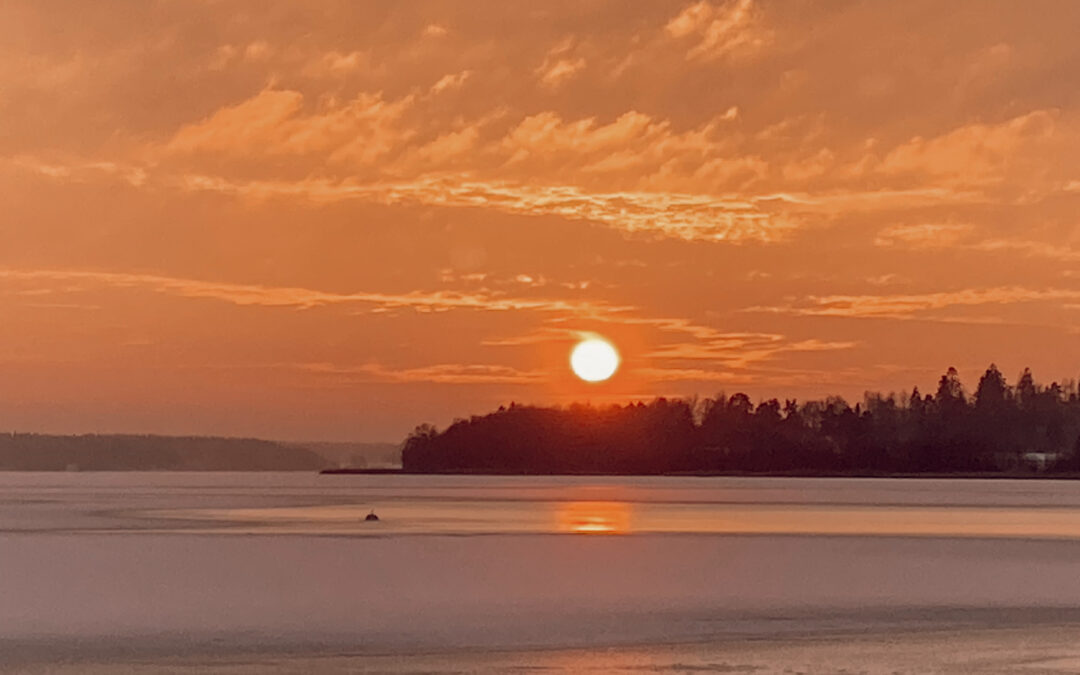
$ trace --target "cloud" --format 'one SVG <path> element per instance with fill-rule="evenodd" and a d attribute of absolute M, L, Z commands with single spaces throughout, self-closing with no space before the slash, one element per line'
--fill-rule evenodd
<path fill-rule="evenodd" d="M 532 186 L 509 182 L 460 182 L 460 178 L 433 178 L 412 182 L 384 182 L 371 184 L 322 180 L 229 182 L 213 176 L 188 175 L 177 185 L 185 190 L 221 192 L 256 199 L 299 197 L 318 202 L 353 200 L 391 205 L 414 203 L 439 206 L 484 208 L 516 215 L 537 216 L 557 215 L 564 218 L 599 223 L 629 233 L 653 234 L 692 241 L 760 242 L 769 243 L 783 240 L 799 226 L 796 220 L 763 209 L 753 202 L 728 201 L 703 195 L 642 192 L 592 193 L 573 186 Z"/>
<path fill-rule="evenodd" d="M 608 154 L 614 151 L 629 151 L 636 145 L 649 146 L 659 139 L 669 137 L 668 124 L 636 111 L 628 111 L 606 125 L 598 125 L 595 117 L 566 122 L 555 112 L 545 112 L 528 116 L 509 132 L 502 142 L 511 163 L 519 162 L 536 157 L 550 157 L 574 153 L 576 160 L 600 153 Z"/>
<path fill-rule="evenodd" d="M 260 40 L 248 44 L 243 51 L 244 59 L 248 61 L 260 61 L 269 57 L 273 51 L 270 45 L 265 40 Z"/>
<path fill-rule="evenodd" d="M 1000 181 L 1019 164 L 1022 157 L 1034 155 L 1044 157 L 1058 130 L 1058 110 L 1036 110 L 997 124 L 977 123 L 961 126 L 941 135 L 928 139 L 916 137 L 892 150 L 877 169 L 881 172 L 891 174 L 914 174 L 966 185 L 980 185 Z"/>
<path fill-rule="evenodd" d="M 1049 301 L 1067 301 L 1080 299 L 1080 290 L 1060 289 L 1034 289 L 1013 286 L 981 289 L 968 289 L 919 294 L 872 295 L 845 295 L 809 296 L 801 303 L 776 306 L 761 306 L 746 308 L 744 312 L 761 312 L 815 316 L 904 319 L 917 318 L 925 312 L 959 306 L 1003 305 Z"/>
<path fill-rule="evenodd" d="M 1025 257 L 1043 258 L 1065 262 L 1080 262 L 1080 251 L 1067 246 L 1057 245 L 1036 241 L 1013 239 L 989 239 L 968 245 L 967 248 L 987 252 L 1000 252 L 1015 253 Z"/>
<path fill-rule="evenodd" d="M 486 338 L 480 343 L 484 346 L 503 347 L 515 347 L 542 344 L 557 341 L 564 341 L 573 339 L 578 336 L 577 331 L 563 328 L 554 328 L 545 326 L 525 334 L 514 336 Z"/>
<path fill-rule="evenodd" d="M 909 210 L 994 203 L 986 194 L 981 192 L 928 185 L 930 186 L 905 189 L 893 189 L 889 188 L 853 190 L 823 190 L 815 192 L 791 192 L 759 195 L 756 199 L 760 204 L 769 201 L 784 205 L 789 205 L 803 213 L 816 213 L 833 216 L 855 213 L 878 213 L 901 212 Z"/>
<path fill-rule="evenodd" d="M 521 298 L 480 292 L 472 293 L 449 291 L 417 291 L 401 294 L 370 292 L 339 293 L 299 287 L 285 287 L 210 281 L 146 274 L 73 270 L 17 270 L 0 268 L 0 281 L 24 282 L 83 283 L 125 289 L 134 289 L 187 298 L 218 300 L 241 306 L 257 306 L 308 309 L 324 306 L 353 304 L 372 305 L 381 309 L 407 308 L 422 312 L 434 312 L 460 309 L 490 311 L 526 310 L 530 311 L 571 313 L 583 316 L 617 313 L 635 309 L 598 302 L 557 299 Z"/>
<path fill-rule="evenodd" d="M 75 183 L 101 182 L 101 178 L 117 179 L 134 187 L 143 187 L 151 176 L 146 167 L 134 164 L 126 164 L 107 161 L 92 161 L 70 158 L 62 162 L 46 162 L 34 157 L 18 156 L 5 160 L 0 157 L 0 166 L 7 165 L 54 179 Z"/>
<path fill-rule="evenodd" d="M 890 226 L 879 231 L 874 240 L 876 246 L 885 247 L 902 246 L 921 249 L 949 248 L 954 246 L 973 231 L 973 226 L 969 224 L 935 223 L 925 223 L 919 224 Z"/>
<path fill-rule="evenodd" d="M 31 308 L 42 309 L 76 310 L 87 311 L 96 311 L 100 310 L 104 307 L 100 304 L 80 303 L 24 303 L 22 306 Z"/>
<path fill-rule="evenodd" d="M 471 70 L 464 70 L 457 73 L 447 74 L 440 78 L 431 88 L 431 93 L 436 94 L 452 90 L 460 89 L 472 74 Z"/>
<path fill-rule="evenodd" d="M 346 101 L 331 97 L 312 103 L 300 91 L 268 87 L 247 99 L 221 108 L 202 120 L 181 126 L 168 142 L 148 150 L 152 164 L 180 156 L 245 160 L 246 167 L 230 166 L 231 171 L 265 172 L 269 167 L 257 159 L 269 156 L 309 157 L 312 162 L 304 166 L 341 175 L 358 166 L 374 167 L 380 174 L 420 177 L 452 159 L 470 175 L 504 179 L 509 174 L 527 176 L 530 182 L 551 182 L 554 176 L 574 178 L 576 183 L 622 189 L 631 186 L 668 190 L 675 186 L 708 194 L 764 178 L 769 165 L 758 157 L 734 154 L 721 128 L 739 117 L 738 106 L 729 106 L 704 124 L 677 131 L 670 121 L 630 109 L 603 123 L 594 117 L 567 120 L 553 110 L 527 114 L 513 122 L 499 107 L 470 118 L 448 119 L 436 108 L 442 104 L 415 91 L 390 100 L 378 92 L 361 92 Z M 469 69 L 442 76 L 427 92 L 434 96 L 460 87 L 474 75 Z M 429 152 L 430 163 L 416 161 L 425 155 L 424 146 L 466 136 L 471 142 L 454 144 L 455 152 Z M 550 83 L 564 80 L 571 72 L 561 67 L 546 74 Z M 324 61 L 353 63 L 356 52 L 347 57 L 335 52 L 324 56 Z"/>
<path fill-rule="evenodd" d="M 239 51 L 236 45 L 226 44 L 218 47 L 215 51 L 208 65 L 209 70 L 219 71 L 225 69 L 235 57 Z"/>
<path fill-rule="evenodd" d="M 537 68 L 536 73 L 539 77 L 541 84 L 550 89 L 557 88 L 572 78 L 586 67 L 586 62 L 583 57 L 563 58 L 551 61 L 546 61 Z"/>
<path fill-rule="evenodd" d="M 541 64 L 534 69 L 534 73 L 539 79 L 540 84 L 547 89 L 554 90 L 580 73 L 586 66 L 586 58 L 577 54 L 578 48 L 575 38 L 569 37 L 562 40 L 547 52 Z"/>
<path fill-rule="evenodd" d="M 64 163 L 45 163 L 32 158 L 20 158 L 13 165 L 58 180 L 91 182 L 95 176 L 115 176 L 133 185 L 190 192 L 214 192 L 257 201 L 277 199 L 307 201 L 315 204 L 350 201 L 389 205 L 418 204 L 443 207 L 484 209 L 516 215 L 551 216 L 600 224 L 627 233 L 668 237 L 690 241 L 778 243 L 787 239 L 800 228 L 812 223 L 818 214 L 832 213 L 843 207 L 831 204 L 834 198 L 850 204 L 857 196 L 837 196 L 815 201 L 806 196 L 768 194 L 744 199 L 690 192 L 682 193 L 653 188 L 611 191 L 568 184 L 470 179 L 466 170 L 455 173 L 424 171 L 414 167 L 457 166 L 462 157 L 482 150 L 482 131 L 475 126 L 444 134 L 398 157 L 397 163 L 372 168 L 423 176 L 413 180 L 390 180 L 370 175 L 339 180 L 330 178 L 274 179 L 223 178 L 220 174 L 183 172 L 147 165 L 125 165 L 74 160 Z M 219 142 L 232 149 L 253 141 L 222 134 L 203 135 L 185 135 L 177 146 L 192 150 L 214 146 Z M 602 138 L 583 138 L 584 143 L 601 149 L 607 141 Z M 917 200 L 918 194 L 895 195 L 895 199 Z M 524 177 L 531 172 L 517 171 Z"/>
<path fill-rule="evenodd" d="M 389 102 L 379 94 L 362 93 L 344 104 L 329 104 L 322 109 L 305 112 L 303 95 L 296 91 L 268 88 L 241 103 L 223 108 L 202 121 L 183 126 L 164 147 L 166 153 L 176 155 L 215 154 L 245 160 L 268 155 L 321 155 L 330 161 L 364 165 L 378 160 L 409 138 L 413 132 L 400 124 L 403 115 L 413 104 L 415 98 L 411 95 Z"/>
<path fill-rule="evenodd" d="M 634 374 L 650 381 L 687 381 L 738 382 L 745 381 L 746 373 L 783 356 L 802 353 L 840 351 L 856 348 L 860 343 L 853 341 L 829 341 L 817 339 L 792 339 L 782 334 L 749 332 L 726 332 L 685 318 L 645 316 L 628 313 L 614 313 L 592 317 L 594 322 L 632 328 L 639 337 L 650 334 L 642 331 L 655 331 L 655 347 L 635 354 Z M 558 325 L 547 325 L 519 336 L 490 338 L 483 341 L 484 346 L 517 347 L 553 342 L 573 342 L 583 337 L 583 332 Z"/>
<path fill-rule="evenodd" d="M 912 249 L 944 249 L 990 253 L 1010 253 L 1027 258 L 1041 258 L 1064 262 L 1080 262 L 1080 252 L 1068 246 L 1054 245 L 1044 242 L 1010 238 L 996 238 L 973 240 L 974 226 L 970 224 L 931 223 L 927 224 L 891 226 L 880 230 L 874 240 L 875 245 L 881 247 L 902 247 Z"/>
<path fill-rule="evenodd" d="M 669 368 L 648 367 L 636 369 L 636 374 L 650 382 L 708 382 L 734 385 L 739 384 L 745 384 L 753 380 L 744 373 L 734 372 L 726 370 L 709 370 L 701 368 Z"/>
<path fill-rule="evenodd" d="M 547 374 L 541 371 L 524 371 L 509 366 L 486 364 L 440 364 L 418 367 L 393 369 L 374 362 L 358 366 L 344 366 L 327 363 L 298 364 L 299 369 L 318 375 L 370 382 L 449 384 L 457 385 L 496 384 L 524 385 L 542 383 L 547 379 Z"/>
<path fill-rule="evenodd" d="M 854 348 L 858 343 L 851 341 L 823 341 L 815 339 L 792 341 L 783 335 L 763 333 L 726 333 L 699 326 L 694 332 L 697 341 L 666 344 L 646 354 L 647 358 L 672 361 L 708 361 L 724 367 L 743 369 L 756 363 L 772 359 L 782 354 L 844 350 Z"/>
<path fill-rule="evenodd" d="M 493 312 L 520 311 L 548 313 L 561 322 L 568 318 L 655 329 L 661 334 L 678 334 L 692 339 L 667 343 L 640 355 L 657 363 L 691 361 L 708 362 L 717 368 L 744 369 L 784 354 L 847 349 L 856 345 L 852 342 L 827 342 L 814 339 L 793 341 L 779 334 L 727 333 L 681 318 L 640 316 L 636 307 L 612 305 L 604 302 L 546 298 L 522 298 L 488 292 L 422 291 L 400 294 L 365 292 L 338 293 L 314 289 L 219 282 L 146 274 L 69 270 L 24 270 L 0 269 L 0 283 L 36 284 L 37 290 L 70 294 L 101 287 L 145 291 L 182 298 L 215 300 L 241 306 L 295 309 L 310 309 L 329 306 L 367 305 L 375 312 L 393 309 L 412 309 L 419 312 L 466 310 Z M 464 384 L 497 383 L 536 383 L 544 378 L 539 371 L 519 371 L 501 366 L 479 365 L 439 365 L 394 370 L 371 364 L 347 367 L 310 363 L 305 369 L 324 374 L 363 377 L 382 381 L 403 382 L 419 381 Z M 567 327 L 545 326 L 527 335 L 509 338 L 490 338 L 483 341 L 484 346 L 518 346 L 574 339 L 579 332 Z M 521 274 L 514 280 L 525 286 L 537 286 L 537 279 Z M 49 302 L 50 307 L 74 307 L 77 303 Z M 705 379 L 719 380 L 719 375 Z"/>
<path fill-rule="evenodd" d="M 257 95 L 236 105 L 220 109 L 202 122 L 184 125 L 167 145 L 167 150 L 174 153 L 219 152 L 244 154 L 253 149 L 261 151 L 260 145 L 273 137 L 278 138 L 280 126 L 292 119 L 302 109 L 303 97 L 299 92 L 269 89 L 265 89 Z"/>
<path fill-rule="evenodd" d="M 738 116 L 733 106 L 703 125 L 677 132 L 669 121 L 631 110 L 604 124 L 591 117 L 568 121 L 551 111 L 528 115 L 507 128 L 498 108 L 479 118 L 439 123 L 424 112 L 435 103 L 414 92 L 393 100 L 376 93 L 361 93 L 346 101 L 327 100 L 310 107 L 299 91 L 267 88 L 245 101 L 222 108 L 201 121 L 182 126 L 166 144 L 149 148 L 147 164 L 163 175 L 180 171 L 169 160 L 180 159 L 209 168 L 222 159 L 232 162 L 226 171 L 191 173 L 174 182 L 187 186 L 238 186 L 244 181 L 247 193 L 277 185 L 279 194 L 290 192 L 283 184 L 292 181 L 299 196 L 321 181 L 324 194 L 336 175 L 347 193 L 378 192 L 388 178 L 405 179 L 404 184 L 449 186 L 458 196 L 477 186 L 489 186 L 490 197 L 505 189 L 533 195 L 525 201 L 536 202 L 543 195 L 574 196 L 585 209 L 576 219 L 591 220 L 604 211 L 587 206 L 608 201 L 611 194 L 637 204 L 662 200 L 672 209 L 682 205 L 724 215 L 710 226 L 687 211 L 667 217 L 676 227 L 642 228 L 632 212 L 626 215 L 630 231 L 649 229 L 686 236 L 694 230 L 706 230 L 705 239 L 720 231 L 731 233 L 718 238 L 738 241 L 749 220 L 777 223 L 784 219 L 757 212 L 750 218 L 735 218 L 716 196 L 766 177 L 769 165 L 758 157 L 732 155 L 719 128 Z M 433 95 L 461 85 L 471 74 L 467 70 L 441 78 L 430 90 Z M 241 175 L 278 174 L 271 179 L 241 181 Z M 297 158 L 297 161 L 268 163 L 261 158 Z M 470 206 L 500 206 L 473 200 Z M 765 240 L 760 230 L 748 237 Z"/>
<path fill-rule="evenodd" d="M 719 368 L 743 369 L 786 353 L 839 350 L 854 347 L 854 342 L 827 342 L 814 339 L 794 341 L 777 334 L 725 332 L 682 318 L 641 316 L 637 307 L 614 305 L 605 302 L 552 298 L 525 298 L 487 291 L 418 291 L 396 294 L 369 292 L 340 293 L 307 288 L 221 282 L 147 274 L 73 270 L 20 270 L 0 268 L 0 283 L 33 284 L 32 290 L 48 290 L 49 294 L 82 292 L 100 287 L 143 291 L 182 298 L 215 300 L 236 305 L 305 310 L 330 306 L 367 306 L 374 312 L 408 308 L 418 312 L 441 312 L 459 310 L 494 312 L 526 311 L 547 314 L 560 323 L 568 318 L 654 329 L 661 334 L 677 334 L 691 339 L 666 343 L 640 356 L 657 362 L 706 361 Z M 467 383 L 535 381 L 539 374 L 508 371 L 486 366 L 454 367 L 441 365 L 393 372 L 370 364 L 347 370 L 323 365 L 318 368 L 324 372 L 361 374 L 396 381 L 426 381 Z M 509 338 L 489 338 L 482 343 L 487 346 L 517 346 L 574 339 L 579 332 L 566 326 L 545 326 L 530 334 Z M 522 274 L 515 278 L 515 283 L 530 287 L 544 284 L 533 277 Z M 59 299 L 49 305 L 68 306 Z"/>
<path fill-rule="evenodd" d="M 364 69 L 372 69 L 372 58 L 370 52 L 354 50 L 346 52 L 333 50 L 318 57 L 308 63 L 302 71 L 307 75 L 313 77 L 338 77 Z"/>
<path fill-rule="evenodd" d="M 572 179 L 584 188 L 599 190 L 616 188 L 694 193 L 708 195 L 738 190 L 765 177 L 769 165 L 759 157 L 735 154 L 723 130 L 732 118 L 729 109 L 704 124 L 684 130 L 675 130 L 670 121 L 632 110 L 623 113 L 605 123 L 593 117 L 567 120 L 551 110 L 530 115 L 511 127 L 494 150 L 504 159 L 500 174 L 527 177 L 534 182 L 537 177 L 554 176 Z"/>
<path fill-rule="evenodd" d="M 710 61 L 741 56 L 757 51 L 770 41 L 770 34 L 757 21 L 753 0 L 733 0 L 719 6 L 705 0 L 687 7 L 667 23 L 666 31 L 672 38 L 689 40 L 695 43 L 685 55 L 688 60 Z"/>
<path fill-rule="evenodd" d="M 836 163 L 836 154 L 827 148 L 823 148 L 811 157 L 797 159 L 786 164 L 783 169 L 783 174 L 786 179 L 801 182 L 820 177 L 826 174 Z"/>

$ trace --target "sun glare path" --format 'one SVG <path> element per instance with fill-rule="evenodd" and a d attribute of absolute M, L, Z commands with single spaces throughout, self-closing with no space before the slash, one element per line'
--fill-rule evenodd
<path fill-rule="evenodd" d="M 625 502 L 569 502 L 561 505 L 557 514 L 559 531 L 581 534 L 627 534 L 630 530 L 630 505 Z"/>
<path fill-rule="evenodd" d="M 620 359 L 618 352 L 612 344 L 602 338 L 594 337 L 579 342 L 572 351 L 570 361 L 573 372 L 581 379 L 588 382 L 599 382 L 609 379 L 619 367 Z"/>

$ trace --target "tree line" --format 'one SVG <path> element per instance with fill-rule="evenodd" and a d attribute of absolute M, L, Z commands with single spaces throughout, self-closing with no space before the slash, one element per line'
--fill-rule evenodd
<path fill-rule="evenodd" d="M 1075 381 L 1041 387 L 1026 368 L 1013 387 L 995 365 L 989 366 L 972 393 L 963 386 L 954 367 L 940 377 L 935 393 L 923 395 L 917 387 L 909 394 L 868 393 L 853 407 L 839 395 L 805 402 L 771 399 L 755 403 L 744 393 L 705 399 L 664 399 L 603 408 L 577 404 L 566 407 L 538 407 L 513 404 L 487 415 L 458 420 L 441 432 L 431 425 L 420 425 L 405 441 L 402 458 L 405 471 L 550 474 L 783 473 L 847 473 L 870 474 L 911 473 L 1080 472 L 1080 399 Z"/>
<path fill-rule="evenodd" d="M 328 466 L 327 460 L 308 449 L 275 442 L 253 439 L 202 437 L 177 437 L 146 435 L 100 435 L 94 434 L 70 436 L 23 433 L 0 433 L 0 470 L 47 471 L 79 470 L 86 471 L 152 471 L 173 470 L 196 471 L 314 471 Z"/>

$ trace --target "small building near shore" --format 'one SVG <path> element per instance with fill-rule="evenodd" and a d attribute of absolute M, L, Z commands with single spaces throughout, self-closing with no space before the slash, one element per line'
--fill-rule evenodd
<path fill-rule="evenodd" d="M 1060 453 L 1030 452 L 1023 454 L 1023 461 L 1024 465 L 1038 472 L 1043 472 L 1049 467 L 1059 460 Z"/>

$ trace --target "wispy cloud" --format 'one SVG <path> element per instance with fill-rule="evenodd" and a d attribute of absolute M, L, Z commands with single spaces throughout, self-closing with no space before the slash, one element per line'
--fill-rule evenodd
<path fill-rule="evenodd" d="M 406 368 L 392 368 L 376 363 L 371 363 L 354 366 L 325 363 L 298 364 L 297 368 L 316 375 L 356 381 L 400 383 L 423 383 L 461 385 L 493 384 L 512 385 L 538 384 L 549 378 L 543 371 L 524 371 L 509 366 L 488 364 L 443 364 Z"/>
<path fill-rule="evenodd" d="M 574 54 L 574 40 L 564 40 L 549 51 L 540 65 L 534 71 L 542 85 L 550 89 L 555 89 L 572 78 L 586 67 L 586 58 Z"/>
<path fill-rule="evenodd" d="M 746 384 L 751 380 L 745 372 L 735 372 L 728 370 L 721 370 L 698 368 L 670 368 L 648 367 L 638 369 L 637 374 L 650 382 L 704 382 L 734 385 Z"/>
<path fill-rule="evenodd" d="M 364 68 L 372 68 L 372 55 L 366 51 L 354 50 L 346 52 L 333 50 L 316 57 L 309 61 L 303 71 L 307 76 L 319 78 L 338 78 L 345 77 Z"/>
<path fill-rule="evenodd" d="M 211 299 L 242 306 L 258 306 L 309 309 L 322 306 L 350 304 L 371 305 L 384 309 L 406 308 L 433 312 L 460 309 L 491 311 L 523 310 L 549 312 L 579 313 L 583 316 L 600 315 L 629 311 L 635 308 L 613 306 L 600 302 L 512 297 L 503 295 L 449 291 L 417 291 L 401 294 L 366 292 L 339 293 L 299 287 L 284 287 L 209 281 L 147 274 L 70 270 L 24 270 L 0 269 L 0 281 L 62 283 L 66 284 L 81 283 L 126 289 L 135 289 L 188 298 Z"/>
<path fill-rule="evenodd" d="M 1048 301 L 1068 301 L 1080 298 L 1080 290 L 1060 289 L 1033 289 L 1021 287 L 997 287 L 982 289 L 968 289 L 920 294 L 808 296 L 804 301 L 786 305 L 749 307 L 742 311 L 761 312 L 815 316 L 904 319 L 917 318 L 921 313 L 958 306 L 1005 305 L 1022 303 Z"/>
<path fill-rule="evenodd" d="M 756 10 L 753 0 L 733 0 L 719 5 L 703 0 L 687 7 L 669 21 L 666 27 L 668 34 L 677 39 L 686 39 L 694 43 L 686 55 L 688 59 L 708 61 L 744 55 L 758 50 L 770 41 L 770 34 L 756 19 Z"/>
<path fill-rule="evenodd" d="M 878 170 L 888 173 L 912 173 L 924 179 L 929 176 L 957 184 L 978 185 L 1001 180 L 1009 173 L 1025 165 L 1024 172 L 1034 169 L 1023 161 L 1024 156 L 1045 156 L 1046 144 L 1056 142 L 1058 110 L 1037 110 L 996 124 L 976 123 L 962 126 L 936 137 L 928 139 L 917 137 L 894 149 L 884 159 Z M 1018 180 L 1025 182 L 1035 176 L 1017 176 Z"/>
<path fill-rule="evenodd" d="M 939 223 L 923 223 L 908 225 L 895 225 L 880 230 L 874 240 L 875 245 L 886 247 L 901 245 L 912 248 L 948 248 L 953 246 L 966 236 L 970 234 L 974 228 L 969 224 Z"/>
<path fill-rule="evenodd" d="M 593 193 L 574 186 L 535 186 L 505 182 L 462 181 L 454 178 L 434 178 L 404 183 L 385 182 L 373 184 L 312 179 L 301 181 L 229 181 L 213 176 L 187 175 L 178 186 L 188 190 L 222 192 L 250 198 L 298 197 L 318 202 L 354 200 L 393 205 L 413 203 L 443 206 L 484 208 L 516 215 L 557 215 L 568 219 L 596 222 L 631 233 L 651 233 L 689 240 L 744 242 L 748 241 L 769 242 L 782 240 L 798 227 L 796 219 L 759 208 L 755 203 L 700 195 L 644 192 Z"/>
<path fill-rule="evenodd" d="M 245 159 L 269 155 L 325 155 L 331 160 L 364 165 L 380 159 L 411 137 L 415 132 L 401 124 L 401 118 L 414 102 L 413 94 L 389 102 L 379 94 L 362 93 L 344 104 L 330 105 L 321 110 L 305 111 L 303 95 L 296 91 L 267 88 L 245 101 L 219 110 L 205 120 L 183 126 L 163 148 L 169 154 L 192 154 L 207 153 Z"/>
<path fill-rule="evenodd" d="M 576 58 L 560 58 L 550 63 L 546 62 L 539 67 L 536 72 L 540 79 L 541 84 L 549 88 L 556 88 L 575 76 L 579 72 L 585 68 L 586 62 L 583 57 Z"/>
<path fill-rule="evenodd" d="M 917 250 L 939 249 L 944 250 L 1015 254 L 1023 258 L 1039 258 L 1064 262 L 1080 261 L 1080 251 L 1068 246 L 1054 245 L 1041 241 L 1016 238 L 990 238 L 976 239 L 976 227 L 971 224 L 941 223 L 890 226 L 879 231 L 874 240 L 875 245 L 881 247 L 893 247 Z"/>
<path fill-rule="evenodd" d="M 1054 245 L 1044 242 L 1019 239 L 997 239 L 988 239 L 971 244 L 967 247 L 978 251 L 1014 253 L 1024 257 L 1041 258 L 1065 262 L 1080 262 L 1080 250 L 1075 249 L 1068 246 Z"/>
<path fill-rule="evenodd" d="M 431 93 L 436 94 L 453 90 L 460 89 L 473 73 L 469 70 L 465 70 L 460 72 L 445 75 L 438 80 L 431 88 Z"/>
<path fill-rule="evenodd" d="M 432 23 L 427 25 L 423 28 L 422 33 L 423 37 L 428 38 L 443 38 L 449 34 L 449 29 L 440 24 Z"/>
<path fill-rule="evenodd" d="M 672 361 L 708 361 L 727 368 L 743 369 L 757 363 L 773 359 L 782 354 L 844 350 L 854 348 L 858 343 L 851 341 L 823 341 L 815 339 L 793 341 L 784 335 L 756 333 L 725 333 L 699 326 L 694 333 L 698 339 L 692 342 L 668 343 L 646 354 L 648 358 Z"/>

